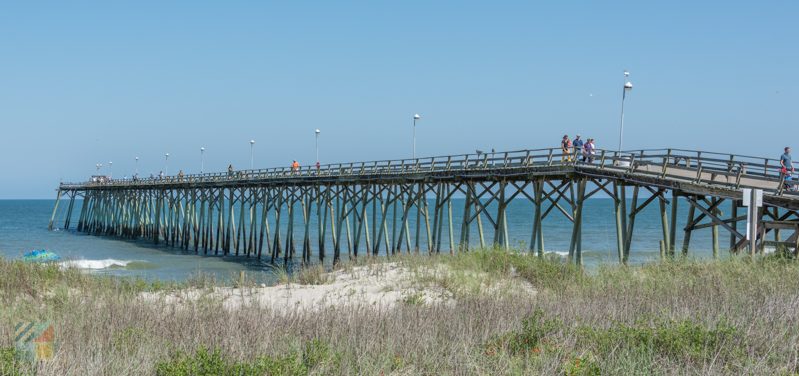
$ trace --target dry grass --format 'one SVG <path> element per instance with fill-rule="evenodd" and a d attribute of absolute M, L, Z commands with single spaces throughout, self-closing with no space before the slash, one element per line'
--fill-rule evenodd
<path fill-rule="evenodd" d="M 18 320 L 56 322 L 56 360 L 35 365 L 37 375 L 153 374 L 179 351 L 192 354 L 203 346 L 221 350 L 226 362 L 257 362 L 260 356 L 307 365 L 293 374 L 480 374 L 669 374 L 795 374 L 797 367 L 799 321 L 799 263 L 774 258 L 756 262 L 734 259 L 713 262 L 679 261 L 624 268 L 606 265 L 590 276 L 555 259 L 542 259 L 500 250 L 474 251 L 453 256 L 419 256 L 390 259 L 417 270 L 437 270 L 443 265 L 453 273 L 433 274 L 419 272 L 419 283 L 435 284 L 460 292 L 456 305 L 404 304 L 391 309 L 342 307 L 321 311 L 278 311 L 258 307 L 237 311 L 225 310 L 217 300 L 209 299 L 175 306 L 156 301 L 145 303 L 135 297 L 143 290 L 207 287 L 217 281 L 202 275 L 180 284 L 87 275 L 77 270 L 0 260 L 0 348 L 12 347 L 13 323 Z M 524 281 L 539 292 L 525 299 L 483 287 L 506 281 Z M 310 283 L 325 283 L 328 277 L 321 268 L 290 277 Z M 305 363 L 310 342 L 316 340 L 328 348 L 321 360 Z M 382 263 L 385 259 L 361 259 L 341 268 Z M 0 361 L 0 374 L 10 373 L 13 362 Z M 306 357 L 286 357 L 294 352 Z M 22 372 L 32 371 L 22 364 Z"/>

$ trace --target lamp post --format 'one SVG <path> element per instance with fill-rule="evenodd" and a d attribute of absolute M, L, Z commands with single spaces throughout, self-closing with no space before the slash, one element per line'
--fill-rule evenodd
<path fill-rule="evenodd" d="M 110 171 L 109 176 L 110 177 L 112 178 L 113 177 L 112 162 L 109 162 L 109 167 Z"/>
<path fill-rule="evenodd" d="M 203 174 L 204 168 L 204 147 L 201 147 L 201 175 Z"/>
<path fill-rule="evenodd" d="M 136 177 L 138 174 L 138 162 L 139 158 L 137 157 L 135 158 L 136 164 Z"/>
<path fill-rule="evenodd" d="M 253 168 L 253 150 L 254 140 L 251 140 L 250 145 L 251 143 L 251 171 Z"/>
<path fill-rule="evenodd" d="M 319 160 L 318 153 L 318 137 L 320 133 L 320 131 L 318 128 L 315 132 L 316 136 L 316 161 L 318 165 Z"/>
<path fill-rule="evenodd" d="M 420 119 L 419 115 L 415 113 L 414 117 L 414 121 L 413 140 L 413 157 L 415 160 L 415 151 L 416 149 L 415 144 L 416 140 L 415 131 L 415 127 L 416 121 Z"/>
<path fill-rule="evenodd" d="M 621 124 L 620 129 L 619 154 L 620 156 L 622 149 L 623 131 L 624 111 L 624 101 L 626 96 L 626 92 L 631 90 L 633 86 L 627 79 L 629 72 L 625 71 L 624 72 L 623 98 L 622 101 Z"/>
<path fill-rule="evenodd" d="M 169 153 L 166 153 L 166 158 L 165 171 L 165 175 L 168 176 L 169 176 L 168 173 L 168 161 Z"/>

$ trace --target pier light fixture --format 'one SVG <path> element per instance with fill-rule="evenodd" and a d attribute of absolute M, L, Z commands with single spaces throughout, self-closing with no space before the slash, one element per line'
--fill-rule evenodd
<path fill-rule="evenodd" d="M 166 158 L 165 171 L 165 175 L 168 176 L 169 176 L 168 171 L 168 161 L 169 153 L 166 153 Z"/>
<path fill-rule="evenodd" d="M 109 176 L 112 177 L 113 175 L 112 166 L 112 162 L 109 162 L 109 167 L 110 171 Z"/>
<path fill-rule="evenodd" d="M 633 85 L 626 80 L 629 74 L 625 69 L 624 74 L 623 96 L 622 101 L 621 122 L 620 129 L 619 152 L 619 156 L 621 156 L 623 136 L 624 109 L 624 103 L 626 96 L 626 92 L 632 90 Z"/>
<path fill-rule="evenodd" d="M 203 174 L 204 168 L 204 156 L 203 158 L 204 151 L 204 147 L 201 147 L 201 174 Z"/>
<path fill-rule="evenodd" d="M 136 177 L 138 174 L 138 162 L 139 158 L 137 157 L 135 157 L 136 165 Z"/>
<path fill-rule="evenodd" d="M 318 143 L 318 139 L 320 132 L 319 128 L 318 130 L 317 128 L 315 132 L 316 136 L 316 160 L 317 164 L 319 162 Z"/>
<path fill-rule="evenodd" d="M 253 150 L 254 140 L 252 140 L 250 141 L 251 147 L 251 171 L 253 168 Z"/>
<path fill-rule="evenodd" d="M 420 116 L 417 114 L 415 114 L 414 117 L 413 137 L 413 157 L 415 160 L 415 155 L 416 145 L 415 147 L 416 139 L 416 131 L 415 133 L 416 125 L 416 121 L 420 119 Z"/>

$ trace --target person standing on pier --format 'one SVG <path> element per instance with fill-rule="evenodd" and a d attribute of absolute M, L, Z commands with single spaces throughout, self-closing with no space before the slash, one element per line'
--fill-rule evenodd
<path fill-rule="evenodd" d="M 232 165 L 229 165 L 228 168 L 228 179 L 232 179 L 233 175 L 233 170 Z"/>
<path fill-rule="evenodd" d="M 783 169 L 787 170 L 785 171 L 789 171 L 792 175 L 794 171 L 793 163 L 792 165 L 792 159 L 789 153 L 790 153 L 790 147 L 785 147 L 783 156 L 782 154 L 780 158 L 780 163 Z"/>
<path fill-rule="evenodd" d="M 568 137 L 568 135 L 564 135 L 561 144 L 562 153 L 564 154 L 561 160 L 561 162 L 567 161 L 571 162 L 570 153 L 570 148 L 572 145 L 571 141 Z"/>
<path fill-rule="evenodd" d="M 591 145 L 592 139 L 588 138 L 590 139 L 587 139 L 583 147 L 584 151 L 584 154 L 588 154 L 588 156 L 583 156 L 581 161 L 585 162 L 592 163 L 594 159 L 589 156 L 593 154 L 592 143 Z"/>
<path fill-rule="evenodd" d="M 574 149 L 574 153 L 583 153 L 584 151 L 583 146 L 584 148 L 584 142 L 581 138 L 580 134 L 577 134 L 575 139 L 573 142 Z M 582 161 L 585 161 L 584 157 Z"/>
<path fill-rule="evenodd" d="M 291 166 L 294 176 L 298 174 L 299 167 L 299 163 L 295 160 L 293 160 L 293 162 Z"/>

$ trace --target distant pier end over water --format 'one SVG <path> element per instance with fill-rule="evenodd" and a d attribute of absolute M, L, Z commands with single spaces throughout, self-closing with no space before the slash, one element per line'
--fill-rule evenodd
<path fill-rule="evenodd" d="M 68 229 L 76 217 L 77 231 L 132 239 L 143 238 L 203 254 L 257 257 L 285 263 L 298 258 L 304 263 L 368 254 L 461 252 L 475 246 L 511 247 L 507 209 L 513 200 L 530 201 L 527 250 L 542 257 L 545 251 L 543 221 L 552 216 L 563 216 L 571 225 L 568 258 L 581 266 L 583 262 L 583 209 L 586 198 L 602 194 L 614 200 L 614 211 L 606 214 L 614 223 L 619 263 L 628 263 L 637 218 L 648 205 L 659 205 L 659 223 L 662 227 L 661 258 L 674 257 L 676 253 L 688 254 L 692 232 L 704 229 L 711 231 L 713 256 L 718 258 L 719 244 L 735 253 L 747 249 L 753 257 L 766 246 L 797 250 L 799 196 L 795 183 L 781 171 L 780 160 L 675 149 L 616 152 L 600 150 L 590 154 L 564 152 L 559 148 L 421 158 L 251 170 L 118 181 L 96 180 L 87 183 L 61 183 L 50 224 L 51 229 L 62 197 L 67 198 L 63 228 Z M 687 217 L 679 218 L 678 201 L 687 205 Z M 466 198 L 457 200 L 459 215 L 453 216 L 453 196 Z M 678 227 L 684 232 L 682 244 L 676 244 Z M 724 214 L 720 209 L 725 201 L 732 211 Z M 84 198 L 77 211 L 74 205 L 77 197 Z M 721 240 L 718 228 L 727 236 Z"/>

